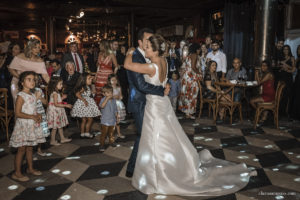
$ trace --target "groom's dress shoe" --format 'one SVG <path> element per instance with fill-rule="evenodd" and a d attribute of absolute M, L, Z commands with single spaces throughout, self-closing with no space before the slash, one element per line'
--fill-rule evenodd
<path fill-rule="evenodd" d="M 128 171 L 126 171 L 126 177 L 131 178 L 133 175 L 134 174 Z"/>

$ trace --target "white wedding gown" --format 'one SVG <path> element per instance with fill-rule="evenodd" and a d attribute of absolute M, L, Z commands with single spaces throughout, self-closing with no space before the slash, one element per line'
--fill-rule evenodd
<path fill-rule="evenodd" d="M 186 135 L 178 121 L 167 96 L 146 95 L 146 104 L 143 122 L 142 132 L 132 183 L 135 188 L 146 194 L 159 194 L 189 196 L 215 196 L 224 195 L 235 192 L 246 186 L 249 180 L 251 172 L 244 163 L 238 164 L 215 158 L 211 154 L 208 150 L 203 150 L 198 153 Z M 158 67 L 154 64 L 150 64 L 156 68 L 156 74 L 152 77 L 144 75 L 147 82 L 152 84 L 165 86 L 167 79 L 162 84 L 159 79 Z"/>

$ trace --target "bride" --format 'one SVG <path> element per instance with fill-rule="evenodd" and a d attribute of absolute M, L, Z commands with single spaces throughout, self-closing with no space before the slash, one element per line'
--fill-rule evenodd
<path fill-rule="evenodd" d="M 244 163 L 240 164 L 231 163 L 225 160 L 214 158 L 208 150 L 203 150 L 198 153 L 186 135 L 178 121 L 167 96 L 146 95 L 146 103 L 140 143 L 132 183 L 135 188 L 146 194 L 159 194 L 189 196 L 218 196 L 236 192 L 246 186 L 249 181 L 250 176 L 256 172 L 250 171 Z M 151 60 L 151 64 L 141 64 L 132 62 L 132 55 L 134 49 L 130 49 L 125 60 L 124 67 L 129 70 L 144 74 L 145 80 L 152 84 L 166 86 L 167 80 L 167 63 L 163 56 L 165 42 L 162 36 L 155 34 L 149 38 L 145 52 L 147 58 Z"/>

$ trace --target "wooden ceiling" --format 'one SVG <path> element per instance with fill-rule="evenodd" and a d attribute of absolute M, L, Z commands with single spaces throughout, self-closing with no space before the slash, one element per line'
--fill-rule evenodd
<path fill-rule="evenodd" d="M 105 24 L 111 27 L 123 28 L 127 26 L 131 13 L 134 13 L 134 22 L 136 26 L 148 26 L 156 28 L 172 24 L 180 23 L 184 20 L 188 20 L 197 14 L 206 13 L 213 10 L 223 8 L 225 0 L 77 0 L 79 1 L 71 0 L 64 1 L 62 0 L 25 0 L 21 1 L 17 0 L 0 0 L 0 27 L 4 30 L 19 30 L 21 29 L 30 32 L 30 30 L 39 30 L 45 26 L 45 22 L 48 17 L 54 17 L 56 21 L 56 27 L 59 29 L 64 29 L 66 24 L 69 24 L 70 28 L 94 27 L 101 26 Z M 72 23 L 67 23 L 70 16 L 76 16 L 80 9 L 84 9 L 85 15 L 81 19 L 77 19 L 74 17 Z"/>

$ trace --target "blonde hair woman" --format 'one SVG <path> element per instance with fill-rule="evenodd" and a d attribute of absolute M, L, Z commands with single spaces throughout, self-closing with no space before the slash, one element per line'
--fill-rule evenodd
<path fill-rule="evenodd" d="M 98 64 L 96 76 L 96 84 L 95 82 L 96 89 L 96 93 L 95 100 L 97 104 L 98 105 L 103 95 L 102 94 L 101 90 L 104 85 L 107 84 L 107 80 L 109 75 L 113 73 L 117 74 L 116 73 L 119 67 L 115 56 L 111 50 L 110 47 L 109 42 L 106 40 L 102 40 L 100 43 L 100 50 L 98 58 Z M 113 66 L 111 65 L 114 65 L 114 73 L 113 70 Z"/>
<path fill-rule="evenodd" d="M 14 57 L 9 67 L 9 70 L 13 77 L 11 84 L 11 92 L 15 103 L 18 91 L 18 84 L 19 76 L 22 72 L 27 71 L 33 71 L 38 74 L 41 74 L 44 80 L 48 83 L 50 78 L 49 78 L 44 61 L 39 57 L 40 53 L 40 44 L 39 40 L 35 39 L 30 39 L 27 43 L 26 48 L 25 46 L 24 52 Z"/>

